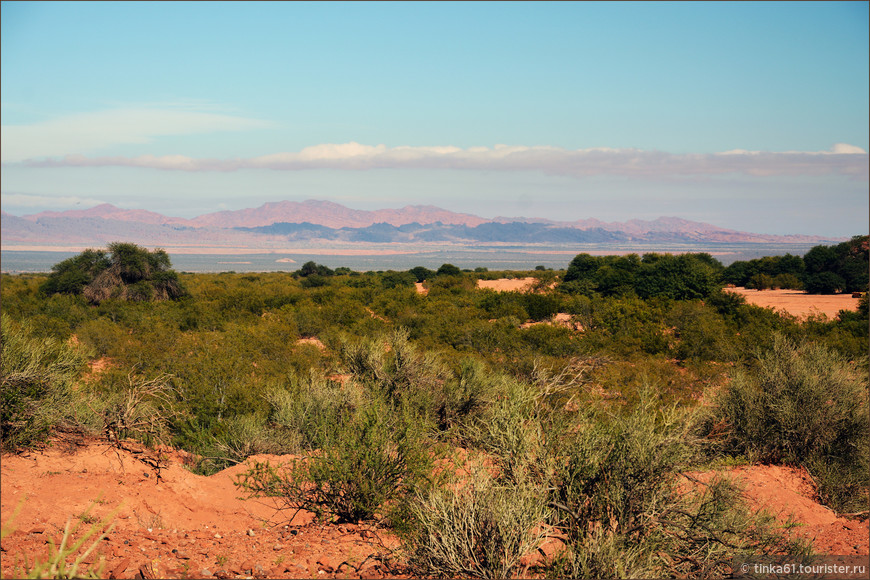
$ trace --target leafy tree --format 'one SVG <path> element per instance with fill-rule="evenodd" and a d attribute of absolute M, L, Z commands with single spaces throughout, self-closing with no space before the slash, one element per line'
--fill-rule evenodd
<path fill-rule="evenodd" d="M 844 242 L 835 246 L 814 246 L 804 257 L 805 269 L 803 280 L 806 291 L 815 294 L 828 294 L 842 292 L 866 291 L 868 287 L 868 262 L 870 262 L 870 236 L 857 236 L 848 242 Z"/>
<path fill-rule="evenodd" d="M 565 282 L 572 282 L 591 278 L 593 273 L 599 268 L 599 259 L 586 253 L 580 253 L 570 263 L 563 280 Z"/>
<path fill-rule="evenodd" d="M 86 286 L 111 265 L 111 260 L 103 250 L 88 249 L 78 255 L 60 262 L 52 267 L 52 273 L 49 278 L 40 288 L 42 292 L 49 295 L 59 293 L 77 295 L 81 294 Z"/>
<path fill-rule="evenodd" d="M 309 261 L 304 264 L 298 272 L 299 277 L 308 277 L 313 275 L 322 276 L 334 276 L 334 271 L 323 265 L 315 263 L 314 261 Z"/>
<path fill-rule="evenodd" d="M 412 268 L 408 271 L 416 278 L 416 282 L 422 282 L 431 277 L 436 273 L 422 266 L 418 266 L 416 267 Z"/>
<path fill-rule="evenodd" d="M 162 249 L 151 251 L 131 243 L 115 242 L 108 245 L 108 254 L 101 250 L 88 249 L 79 255 L 54 265 L 48 280 L 41 287 L 41 291 L 47 294 L 60 293 L 82 295 L 91 303 L 99 303 L 110 298 L 131 301 L 142 301 L 176 299 L 188 294 L 172 269 L 168 254 Z"/>
<path fill-rule="evenodd" d="M 412 273 L 408 272 L 396 272 L 391 270 L 383 274 L 381 281 L 385 289 L 389 289 L 399 287 L 413 287 L 414 283 L 416 279 Z"/>
<path fill-rule="evenodd" d="M 782 278 L 781 283 L 790 285 L 780 285 L 781 288 L 793 288 L 798 289 L 802 287 L 799 279 L 803 276 L 805 268 L 803 258 L 790 254 L 782 256 L 768 256 L 748 261 L 736 261 L 722 271 L 722 280 L 726 283 L 749 288 L 753 278 L 759 275 L 764 275 L 774 278 L 786 275 L 794 276 L 787 278 Z"/>
<path fill-rule="evenodd" d="M 770 275 L 763 273 L 754 274 L 745 284 L 746 289 L 751 289 L 764 290 L 774 288 L 774 280 Z"/>
<path fill-rule="evenodd" d="M 462 273 L 458 267 L 451 264 L 446 263 L 439 267 L 436 273 L 437 276 L 460 276 Z"/>
<path fill-rule="evenodd" d="M 702 254 L 685 254 L 674 256 L 670 254 L 658 255 L 646 254 L 643 259 L 643 266 L 638 274 L 637 285 L 637 294 L 643 298 L 662 297 L 680 300 L 687 300 L 706 298 L 720 287 L 719 274 L 722 265 Z"/>

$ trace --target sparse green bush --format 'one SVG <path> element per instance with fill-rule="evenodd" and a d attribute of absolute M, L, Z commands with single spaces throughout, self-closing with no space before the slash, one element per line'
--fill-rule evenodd
<path fill-rule="evenodd" d="M 298 451 L 298 434 L 282 430 L 269 429 L 262 417 L 254 414 L 230 417 L 225 420 L 221 430 L 215 438 L 213 446 L 219 457 L 232 464 L 239 463 L 253 455 L 264 454 L 281 454 Z"/>
<path fill-rule="evenodd" d="M 817 343 L 797 344 L 777 334 L 771 349 L 761 353 L 755 372 L 738 371 L 723 390 L 703 427 L 710 432 L 718 422 L 727 425 L 721 447 L 726 452 L 746 455 L 756 461 L 779 462 L 806 466 L 817 479 L 820 496 L 841 512 L 867 510 L 867 491 L 870 484 L 870 419 L 867 406 L 868 386 L 866 373 L 860 374 L 836 353 Z"/>
<path fill-rule="evenodd" d="M 97 566 L 92 566 L 85 572 L 83 563 L 100 545 L 114 527 L 113 520 L 119 510 L 117 508 L 101 520 L 89 514 L 97 502 L 92 502 L 86 510 L 78 516 L 78 522 L 71 528 L 71 519 L 66 522 L 60 545 L 56 546 L 53 538 L 48 538 L 49 548 L 46 560 L 36 559 L 32 562 L 28 562 L 25 556 L 23 569 L 16 567 L 13 572 L 16 577 L 34 579 L 55 578 L 59 579 L 76 578 L 102 578 L 105 562 L 102 558 Z M 14 519 L 20 507 L 12 515 L 11 521 L 3 525 L 0 538 L 4 538 L 13 532 Z M 82 531 L 82 524 L 92 524 L 86 529 Z M 85 545 L 89 540 L 93 541 L 85 548 Z"/>
<path fill-rule="evenodd" d="M 431 460 L 416 428 L 396 414 L 387 412 L 381 404 L 372 402 L 349 418 L 342 419 L 324 435 L 323 447 L 308 456 L 278 467 L 258 462 L 238 478 L 236 485 L 253 497 L 275 497 L 289 510 L 297 511 L 302 509 L 313 512 L 318 519 L 336 522 L 386 521 L 397 525 L 407 512 L 410 495 L 426 483 L 431 471 Z"/>
<path fill-rule="evenodd" d="M 691 577 L 718 577 L 728 573 L 732 557 L 740 552 L 806 554 L 807 546 L 785 540 L 770 517 L 752 517 L 740 503 L 738 490 L 723 482 L 715 482 L 698 494 L 687 490 L 688 482 L 681 483 L 680 474 L 693 460 L 695 450 L 688 433 L 689 420 L 685 412 L 673 406 L 663 408 L 647 388 L 634 409 L 623 414 L 606 417 L 588 413 L 566 448 L 567 456 L 557 477 L 551 505 L 561 513 L 559 523 L 568 534 L 567 550 L 549 571 L 556 577 L 660 577 L 675 574 Z"/>
<path fill-rule="evenodd" d="M 171 377 L 163 375 L 150 379 L 135 375 L 131 372 L 127 377 L 126 383 L 122 389 L 104 398 L 103 403 L 104 431 L 106 435 L 115 440 L 134 438 L 148 445 L 167 442 L 170 436 L 169 431 L 171 421 L 176 415 L 174 408 L 174 399 L 175 391 L 171 383 Z"/>
<path fill-rule="evenodd" d="M 541 415 L 538 400 L 542 393 L 538 392 L 532 384 L 509 379 L 503 379 L 495 400 L 482 413 L 465 422 L 464 429 L 466 436 L 475 446 L 491 455 L 498 465 L 501 480 L 517 483 L 529 477 L 531 472 L 546 469 L 546 461 L 547 429 L 546 418 Z"/>
<path fill-rule="evenodd" d="M 501 382 L 500 378 L 486 368 L 484 364 L 477 360 L 468 358 L 461 361 L 456 377 L 446 381 L 441 389 L 436 390 L 434 394 L 434 404 L 438 425 L 441 430 L 447 431 L 475 418 L 485 411 L 500 392 Z"/>
<path fill-rule="evenodd" d="M 348 385 L 347 389 L 337 382 L 313 375 L 309 375 L 302 378 L 294 375 L 286 386 L 273 386 L 266 391 L 265 396 L 270 408 L 269 421 L 287 432 L 289 437 L 298 437 L 299 450 L 311 451 L 320 448 L 328 443 L 331 431 L 342 422 L 342 418 L 354 414 L 364 403 L 362 390 L 354 385 Z"/>
<path fill-rule="evenodd" d="M 17 324 L 2 314 L 2 378 L 0 382 L 0 428 L 2 447 L 12 449 L 26 447 L 45 440 L 54 429 L 68 417 L 72 396 L 71 385 L 83 368 L 84 360 L 81 354 L 68 344 L 51 338 L 37 338 L 29 324 Z"/>
<path fill-rule="evenodd" d="M 544 538 L 547 528 L 545 524 L 549 511 L 545 504 L 546 495 L 543 489 L 529 482 L 505 484 L 492 478 L 482 466 L 473 464 L 467 476 L 454 478 L 442 487 L 434 488 L 426 494 L 418 494 L 411 508 L 413 524 L 405 539 L 411 565 L 421 577 L 513 578 L 519 574 L 522 556 L 533 554 Z"/>
<path fill-rule="evenodd" d="M 723 361 L 733 359 L 735 351 L 731 338 L 733 331 L 716 311 L 698 302 L 681 301 L 674 304 L 667 316 L 666 323 L 673 328 L 675 342 L 670 350 L 679 360 L 710 361 Z"/>
<path fill-rule="evenodd" d="M 377 396 L 383 397 L 396 407 L 405 407 L 427 422 L 434 420 L 435 396 L 449 376 L 448 371 L 435 353 L 417 349 L 410 341 L 408 330 L 401 328 L 391 332 L 377 335 L 366 340 L 359 341 L 343 340 L 339 347 L 339 356 L 344 367 L 358 383 Z"/>

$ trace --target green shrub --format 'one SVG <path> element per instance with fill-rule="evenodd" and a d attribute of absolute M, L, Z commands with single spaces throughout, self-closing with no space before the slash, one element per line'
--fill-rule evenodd
<path fill-rule="evenodd" d="M 68 344 L 51 338 L 37 338 L 32 328 L 26 323 L 16 324 L 3 313 L 2 318 L 2 378 L 0 382 L 0 427 L 2 447 L 13 449 L 30 446 L 46 439 L 53 429 L 66 420 L 72 398 L 71 385 L 84 366 L 84 358 Z"/>
<path fill-rule="evenodd" d="M 83 343 L 91 347 L 97 356 L 109 356 L 119 354 L 123 351 L 124 344 L 129 341 L 129 336 L 125 330 L 119 325 L 103 317 L 87 321 L 80 326 L 77 330 L 77 336 Z"/>
<path fill-rule="evenodd" d="M 339 421 L 324 437 L 323 447 L 309 456 L 278 467 L 258 462 L 238 478 L 236 485 L 253 497 L 276 497 L 286 510 L 310 510 L 318 519 L 335 522 L 387 521 L 397 525 L 406 514 L 411 494 L 426 483 L 431 467 L 428 449 L 422 445 L 419 434 L 414 427 L 379 404 L 371 403 L 350 417 Z"/>
<path fill-rule="evenodd" d="M 760 554 L 773 553 L 806 554 L 805 544 L 784 540 L 771 517 L 753 517 L 741 503 L 739 491 L 724 481 L 714 482 L 699 493 L 689 491 L 679 475 L 694 460 L 695 448 L 689 435 L 690 416 L 674 406 L 663 408 L 647 388 L 633 409 L 620 415 L 602 416 L 589 412 L 565 448 L 567 456 L 556 479 L 551 504 L 561 514 L 558 523 L 568 534 L 566 553 L 549 571 L 556 577 L 661 577 L 675 574 L 687 577 L 718 577 L 730 572 L 729 566 L 734 555 L 745 552 Z"/>
<path fill-rule="evenodd" d="M 676 358 L 683 360 L 707 361 L 711 360 L 720 361 L 730 360 L 734 357 L 735 351 L 731 338 L 733 331 L 716 311 L 698 302 L 682 301 L 674 304 L 666 318 L 667 325 L 672 326 L 676 340 L 671 349 Z"/>
<path fill-rule="evenodd" d="M 795 275 L 790 273 L 783 273 L 776 276 L 773 281 L 773 288 L 803 290 L 803 285 L 799 278 Z"/>
<path fill-rule="evenodd" d="M 545 504 L 546 495 L 543 489 L 528 482 L 508 484 L 496 482 L 481 465 L 472 465 L 467 476 L 453 479 L 442 487 L 432 489 L 428 494 L 418 494 L 411 508 L 413 523 L 411 530 L 404 538 L 410 564 L 420 577 L 512 578 L 519 574 L 521 557 L 535 552 L 545 535 L 548 510 Z"/>
<path fill-rule="evenodd" d="M 340 383 L 316 376 L 309 375 L 302 378 L 293 376 L 286 386 L 278 387 L 274 386 L 266 390 L 265 397 L 269 405 L 269 422 L 286 431 L 289 436 L 298 438 L 299 450 L 316 450 L 326 445 L 335 426 L 341 423 L 343 417 L 354 414 L 364 403 L 362 391 L 354 385 L 344 388 Z"/>
<path fill-rule="evenodd" d="M 356 381 L 378 397 L 383 397 L 394 406 L 411 408 L 420 418 L 433 419 L 436 394 L 450 374 L 435 352 L 418 350 L 410 341 L 407 329 L 401 328 L 391 332 L 379 334 L 369 339 L 355 341 L 344 339 L 339 346 L 339 357 L 344 368 Z"/>
<path fill-rule="evenodd" d="M 291 431 L 269 429 L 262 417 L 254 414 L 230 417 L 223 422 L 222 428 L 214 439 L 213 447 L 219 457 L 225 462 L 232 464 L 240 463 L 252 455 L 265 454 L 282 454 L 297 451 L 299 447 L 297 434 Z"/>
<path fill-rule="evenodd" d="M 150 379 L 135 375 L 131 372 L 127 377 L 123 388 L 107 396 L 103 397 L 97 402 L 103 406 L 104 432 L 116 440 L 131 438 L 139 440 L 148 445 L 168 442 L 170 423 L 178 415 L 174 409 L 175 391 L 171 383 L 172 377 L 163 375 Z"/>
<path fill-rule="evenodd" d="M 805 465 L 818 480 L 820 496 L 841 511 L 867 508 L 867 491 L 870 478 L 868 471 L 870 427 L 867 402 L 868 386 L 866 373 L 860 375 L 840 355 L 817 343 L 796 344 L 777 334 L 771 349 L 762 353 L 755 372 L 738 371 L 720 395 L 704 426 L 709 432 L 717 422 L 727 425 L 722 446 L 726 452 L 745 455 L 758 461 Z"/>
<path fill-rule="evenodd" d="M 446 381 L 441 389 L 436 390 L 434 397 L 435 411 L 439 428 L 445 431 L 455 428 L 468 421 L 481 415 L 488 407 L 496 397 L 500 389 L 500 378 L 496 376 L 481 362 L 475 359 L 462 359 L 456 377 Z"/>

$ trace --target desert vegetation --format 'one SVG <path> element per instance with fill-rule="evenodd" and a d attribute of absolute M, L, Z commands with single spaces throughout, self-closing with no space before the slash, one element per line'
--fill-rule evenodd
<path fill-rule="evenodd" d="M 529 574 L 558 577 L 726 576 L 730 559 L 737 553 L 806 555 L 810 547 L 785 535 L 773 518 L 747 510 L 734 483 L 723 477 L 704 483 L 692 482 L 689 472 L 743 463 L 764 462 L 805 467 L 816 481 L 818 498 L 835 511 L 866 516 L 868 500 L 868 306 L 866 293 L 857 312 L 802 320 L 751 305 L 722 289 L 741 267 L 724 267 L 709 254 L 576 257 L 561 271 L 538 269 L 529 272 L 463 271 L 453 266 L 364 273 L 307 263 L 296 273 L 175 274 L 166 255 L 117 243 L 106 252 L 91 250 L 55 266 L 50 275 L 2 276 L 2 446 L 7 453 L 37 445 L 59 429 L 172 445 L 192 453 L 191 469 L 205 475 L 263 453 L 293 457 L 282 463 L 255 462 L 237 481 L 240 493 L 280 499 L 288 518 L 304 509 L 325 523 L 367 522 L 396 531 L 416 576 L 504 577 Z M 808 288 L 828 271 L 848 282 L 834 285 L 840 291 L 867 290 L 867 237 L 830 249 L 804 256 L 763 260 L 745 269 L 755 275 L 793 275 Z M 531 291 L 501 292 L 477 287 L 477 279 L 535 277 Z M 563 549 L 550 559 L 528 560 L 545 540 L 559 537 Z M 553 324 L 558 313 L 571 324 Z M 103 360 L 99 374 L 88 369 Z"/>

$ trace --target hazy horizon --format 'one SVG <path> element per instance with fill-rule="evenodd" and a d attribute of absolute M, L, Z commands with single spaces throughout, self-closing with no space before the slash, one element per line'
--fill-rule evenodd
<path fill-rule="evenodd" d="M 104 203 L 184 218 L 282 201 L 328 200 L 353 209 L 374 210 L 425 204 L 473 215 L 616 222 L 672 216 L 744 232 L 845 237 L 867 232 L 870 131 L 870 44 L 867 2 L 639 3 L 608 2 L 412 3 L 190 3 L 2 2 L 0 68 L 3 89 L 0 206 L 11 215 L 89 208 Z"/>

